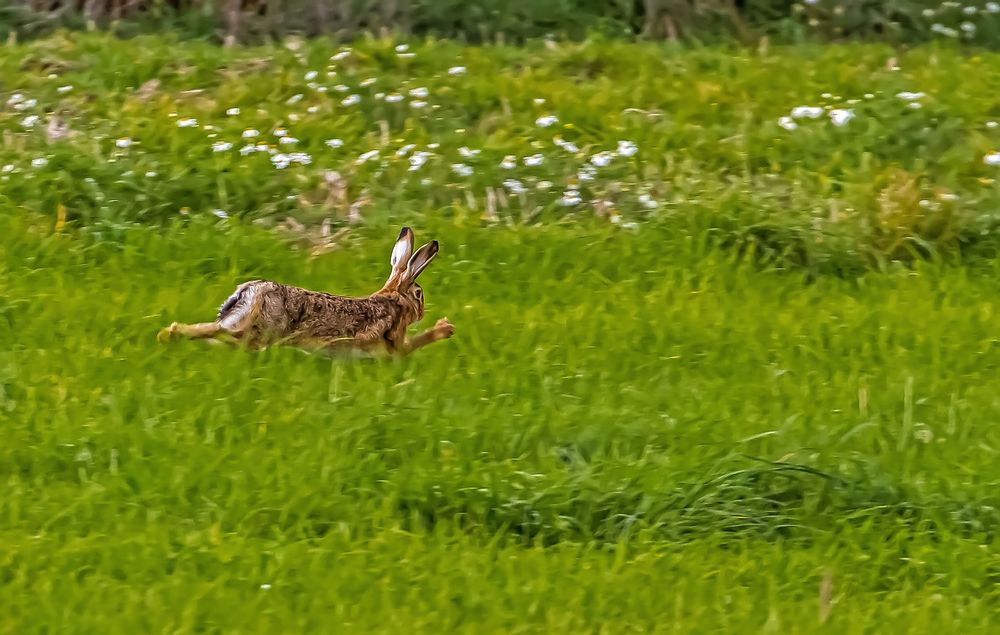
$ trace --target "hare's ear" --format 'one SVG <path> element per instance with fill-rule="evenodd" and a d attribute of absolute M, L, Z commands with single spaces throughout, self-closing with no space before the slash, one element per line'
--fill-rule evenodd
<path fill-rule="evenodd" d="M 392 267 L 392 271 L 384 286 L 386 288 L 393 286 L 398 286 L 404 277 L 413 249 L 414 236 L 412 230 L 408 227 L 403 227 L 393 248 L 390 261 Z"/>
<path fill-rule="evenodd" d="M 434 240 L 418 249 L 409 260 L 406 269 L 403 286 L 408 286 L 413 283 L 422 271 L 427 267 L 437 254 L 439 250 L 439 246 L 438 241 Z"/>

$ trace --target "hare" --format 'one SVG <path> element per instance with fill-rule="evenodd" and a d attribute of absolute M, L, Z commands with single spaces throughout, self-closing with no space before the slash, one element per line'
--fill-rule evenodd
<path fill-rule="evenodd" d="M 406 355 L 417 349 L 437 341 L 449 338 L 454 334 L 454 326 L 445 318 L 438 320 L 434 326 L 411 338 L 406 335 L 407 328 L 424 316 L 424 295 L 416 279 L 438 253 L 440 244 L 435 240 L 413 252 L 414 236 L 410 227 L 402 227 L 391 254 L 391 275 L 380 290 L 366 297 L 348 297 L 313 291 L 265 280 L 255 280 L 242 283 L 222 305 L 214 322 L 191 324 L 174 323 L 160 331 L 158 338 L 162 341 L 178 337 L 234 341 L 256 349 L 273 344 L 283 344 L 330 353 L 351 352 L 366 354 Z"/>

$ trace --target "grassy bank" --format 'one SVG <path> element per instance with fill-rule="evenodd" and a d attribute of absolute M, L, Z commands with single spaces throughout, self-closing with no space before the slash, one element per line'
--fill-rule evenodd
<path fill-rule="evenodd" d="M 935 46 L 900 54 L 881 46 L 810 47 L 740 51 L 594 42 L 520 48 L 370 41 L 348 49 L 319 41 L 290 48 L 222 49 L 156 37 L 120 42 L 101 36 L 73 35 L 5 48 L 0 73 L 6 104 L 0 113 L 0 170 L 4 204 L 54 216 L 63 205 L 68 220 L 114 227 L 134 221 L 160 223 L 184 215 L 227 214 L 274 224 L 290 216 L 314 228 L 327 218 L 335 228 L 351 218 L 372 221 L 418 215 L 480 218 L 514 224 L 601 219 L 626 226 L 654 224 L 788 264 L 829 271 L 855 271 L 887 261 L 934 253 L 994 253 L 998 203 L 997 177 L 998 117 L 988 86 L 1000 80 L 996 54 L 968 55 Z"/>

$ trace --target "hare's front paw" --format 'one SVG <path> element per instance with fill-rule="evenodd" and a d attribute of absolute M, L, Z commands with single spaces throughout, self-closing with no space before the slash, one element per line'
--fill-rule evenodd
<path fill-rule="evenodd" d="M 434 325 L 434 329 L 439 339 L 446 339 L 452 337 L 454 334 L 455 330 L 454 326 L 450 323 L 446 317 L 438 320 Z"/>
<path fill-rule="evenodd" d="M 177 332 L 178 326 L 178 322 L 173 322 L 170 326 L 162 328 L 157 335 L 157 339 L 160 343 L 169 341 L 174 338 Z"/>

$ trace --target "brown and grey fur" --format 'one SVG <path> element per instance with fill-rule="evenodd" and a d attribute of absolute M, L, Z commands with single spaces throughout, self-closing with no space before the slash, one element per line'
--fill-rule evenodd
<path fill-rule="evenodd" d="M 391 259 L 392 272 L 381 290 L 367 297 L 348 297 L 313 291 L 265 280 L 255 280 L 242 283 L 222 305 L 215 321 L 196 324 L 173 323 L 158 334 L 161 340 L 179 337 L 236 341 L 252 348 L 262 348 L 276 343 L 323 351 L 328 353 L 353 352 L 404 355 L 429 344 L 453 336 L 454 328 L 444 317 L 433 326 L 412 338 L 406 336 L 408 326 L 424 318 L 424 300 L 422 288 L 416 283 L 416 278 L 438 253 L 438 242 L 433 240 L 413 253 L 413 231 L 404 226 L 394 246 Z"/>

